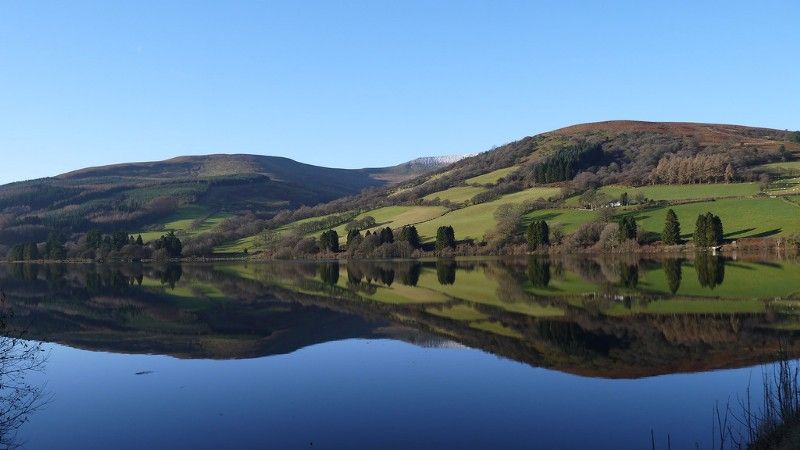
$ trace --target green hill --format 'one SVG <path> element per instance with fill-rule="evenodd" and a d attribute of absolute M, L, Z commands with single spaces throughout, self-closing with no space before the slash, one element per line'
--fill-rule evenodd
<path fill-rule="evenodd" d="M 318 235 L 323 229 L 336 228 L 342 237 L 346 221 L 371 216 L 377 219 L 371 231 L 387 226 L 416 225 L 424 241 L 432 241 L 439 226 L 452 225 L 458 238 L 481 242 L 497 226 L 502 205 L 517 205 L 524 210 L 519 224 L 535 219 L 545 219 L 569 233 L 603 215 L 620 216 L 634 214 L 646 232 L 660 233 L 666 209 L 672 207 L 684 223 L 684 234 L 690 235 L 697 212 L 711 211 L 720 216 L 728 226 L 725 231 L 728 238 L 783 236 L 800 233 L 800 208 L 796 199 L 800 192 L 800 180 L 794 168 L 800 163 L 800 133 L 732 125 L 614 121 L 573 126 L 525 138 L 456 162 L 437 171 L 394 185 L 286 216 L 270 226 L 281 231 L 292 230 L 301 219 L 305 226 L 295 228 L 308 236 Z M 256 239 L 252 236 L 217 250 L 227 252 L 259 249 Z M 631 205 L 618 205 L 614 203 L 626 192 Z M 317 220 L 332 215 L 341 221 Z M 754 214 L 765 220 L 753 221 Z M 309 227 L 316 219 L 319 227 Z"/>
<path fill-rule="evenodd" d="M 121 164 L 83 169 L 48 178 L 13 183 L 0 186 L 0 249 L 24 242 L 43 242 L 50 232 L 56 231 L 77 242 L 81 234 L 94 228 L 107 233 L 119 230 L 141 233 L 146 240 L 155 239 L 166 231 L 175 231 L 187 238 L 217 229 L 227 218 L 248 217 L 250 221 L 269 219 L 279 211 L 314 205 L 407 179 L 440 167 L 436 164 L 403 164 L 393 167 L 369 169 L 334 169 L 299 163 L 288 158 L 242 154 L 230 155 L 213 155 L 180 157 L 164 161 Z M 228 228 L 237 227 L 238 223 L 228 223 Z"/>

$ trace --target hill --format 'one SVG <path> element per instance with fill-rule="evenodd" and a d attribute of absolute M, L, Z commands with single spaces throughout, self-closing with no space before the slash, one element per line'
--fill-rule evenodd
<path fill-rule="evenodd" d="M 360 225 L 362 231 L 415 224 L 425 242 L 433 241 L 438 226 L 453 225 L 457 239 L 503 245 L 521 241 L 521 227 L 532 220 L 546 220 L 567 236 L 590 222 L 611 222 L 626 215 L 634 215 L 650 242 L 660 234 L 667 208 L 673 208 L 684 225 L 684 237 L 690 237 L 696 215 L 709 210 L 720 216 L 727 225 L 725 237 L 732 239 L 800 234 L 800 132 L 733 125 L 626 121 L 609 121 L 572 126 L 525 138 L 459 161 L 431 173 L 314 208 L 281 215 L 267 228 L 317 237 L 322 229 L 336 228 L 341 240 L 347 223 L 373 217 L 369 226 Z M 223 253 L 259 249 L 253 235 L 217 248 Z"/>
<path fill-rule="evenodd" d="M 287 158 L 244 154 L 217 154 L 213 155 L 179 157 L 163 161 L 120 164 L 87 168 L 48 178 L 19 182 L 0 186 L 0 246 L 9 246 L 24 242 L 43 242 L 51 231 L 61 232 L 69 240 L 91 229 L 109 233 L 117 230 L 138 231 L 155 230 L 150 234 L 156 238 L 166 229 L 191 229 L 194 234 L 212 229 L 228 218 L 245 216 L 258 219 L 270 218 L 278 211 L 308 205 L 314 205 L 407 179 L 441 166 L 437 165 L 402 164 L 394 167 L 369 169 L 334 169 L 300 163 Z"/>

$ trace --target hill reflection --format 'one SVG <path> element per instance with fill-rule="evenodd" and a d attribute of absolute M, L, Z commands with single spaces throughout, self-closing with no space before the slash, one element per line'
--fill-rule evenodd
<path fill-rule="evenodd" d="M 430 346 L 464 345 L 537 366 L 590 376 L 631 378 L 658 374 L 735 367 L 772 361 L 781 346 L 797 357 L 800 353 L 795 337 L 800 326 L 796 310 L 800 303 L 800 266 L 797 262 L 732 261 L 709 255 L 688 259 L 642 260 L 635 258 L 498 259 L 383 262 L 315 262 L 196 264 L 150 266 L 132 265 L 0 265 L 0 287 L 14 313 L 15 326 L 25 330 L 29 338 L 86 349 L 128 353 L 166 354 L 182 358 L 250 358 L 290 352 L 309 345 L 347 338 L 392 338 Z"/>

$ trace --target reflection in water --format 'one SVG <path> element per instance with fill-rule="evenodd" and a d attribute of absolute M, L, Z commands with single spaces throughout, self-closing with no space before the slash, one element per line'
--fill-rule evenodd
<path fill-rule="evenodd" d="M 390 337 L 417 342 L 454 341 L 529 364 L 593 376 L 629 377 L 747 365 L 771 360 L 782 338 L 793 338 L 800 326 L 793 311 L 797 303 L 800 263 L 786 261 L 768 264 L 744 261 L 731 262 L 710 254 L 698 254 L 695 260 L 641 260 L 632 257 L 547 259 L 543 258 L 370 262 L 366 261 L 250 264 L 160 265 L 0 265 L 0 284 L 8 294 L 10 305 L 31 324 L 28 334 L 33 338 L 96 350 L 164 354 L 194 358 L 242 358 L 289 352 L 311 344 L 352 337 Z M 726 279 L 746 278 L 753 281 L 745 286 L 727 284 Z M 800 354 L 800 345 L 789 347 L 793 355 Z"/>
<path fill-rule="evenodd" d="M 323 282 L 329 285 L 337 285 L 339 279 L 340 267 L 338 262 L 325 262 L 320 264 L 319 270 L 320 272 L 320 277 Z"/>
<path fill-rule="evenodd" d="M 549 259 L 537 257 L 529 257 L 527 272 L 529 280 L 534 287 L 543 288 L 549 287 L 550 279 L 550 263 Z"/>
<path fill-rule="evenodd" d="M 678 290 L 680 288 L 682 276 L 682 259 L 668 258 L 663 261 L 664 270 L 670 293 L 675 294 Z"/>
<path fill-rule="evenodd" d="M 638 284 L 639 280 L 639 269 L 637 265 L 629 264 L 622 262 L 620 265 L 620 282 L 623 287 L 630 288 L 636 288 Z"/>
<path fill-rule="evenodd" d="M 455 283 L 456 275 L 456 261 L 449 259 L 440 259 L 436 261 L 436 271 L 438 280 L 441 285 L 451 285 Z"/>
<path fill-rule="evenodd" d="M 706 252 L 698 252 L 695 257 L 695 263 L 697 272 L 698 280 L 701 286 L 713 289 L 717 286 L 723 283 L 725 275 L 725 263 L 723 258 L 719 256 L 710 254 Z"/>
<path fill-rule="evenodd" d="M 26 324 L 26 337 L 100 352 L 92 353 L 93 361 L 120 361 L 126 357 L 103 352 L 171 355 L 183 359 L 241 359 L 297 352 L 291 357 L 225 363 L 184 363 L 173 358 L 147 357 L 173 368 L 191 366 L 213 378 L 219 369 L 245 363 L 249 369 L 262 365 L 277 391 L 264 384 L 254 389 L 281 412 L 326 396 L 313 393 L 307 402 L 284 392 L 302 392 L 315 385 L 307 380 L 325 380 L 317 387 L 329 393 L 332 380 L 355 380 L 366 371 L 403 360 L 397 353 L 362 365 L 364 343 L 421 351 L 441 364 L 465 380 L 497 378 L 498 366 L 520 371 L 517 382 L 509 382 L 483 407 L 504 412 L 516 400 L 526 428 L 534 405 L 542 414 L 532 419 L 559 427 L 575 419 L 575 406 L 559 412 L 563 400 L 579 404 L 589 392 L 602 394 L 599 406 L 613 412 L 619 394 L 606 382 L 539 370 L 537 378 L 522 364 L 505 364 L 504 358 L 563 372 L 601 378 L 639 378 L 653 375 L 751 366 L 775 360 L 781 349 L 788 358 L 800 356 L 800 320 L 796 312 L 800 304 L 800 263 L 793 261 L 726 260 L 706 253 L 684 259 L 639 259 L 631 256 L 564 258 L 449 259 L 434 261 L 384 261 L 240 263 L 165 265 L 0 265 L 0 288 L 6 294 L 5 311 L 14 310 L 15 324 Z M 0 445 L 13 442 L 14 432 L 42 403 L 41 390 L 1 390 Z M 452 391 L 416 371 L 432 365 L 420 363 L 415 352 L 413 370 L 391 365 L 391 376 L 410 381 L 408 399 L 451 405 L 454 397 L 468 391 L 465 384 Z M 331 413 L 348 419 L 347 402 L 362 400 L 371 408 L 380 403 L 369 396 L 385 390 L 383 372 L 370 372 L 358 383 L 335 382 L 345 393 Z M 677 388 L 669 377 L 625 384 L 626 388 L 639 386 L 641 395 L 665 396 L 674 404 L 672 389 L 697 388 L 698 378 L 725 380 L 716 372 L 685 378 Z M 13 338 L 19 333 L 6 326 L 0 348 L 27 369 L 39 367 L 28 342 Z M 236 410 L 244 400 L 218 385 L 196 383 L 214 399 L 213 407 L 224 404 Z M 424 347 L 472 347 L 483 352 L 430 352 L 386 340 L 401 340 Z M 168 371 L 157 370 L 138 389 L 172 385 Z M 151 396 L 172 395 L 177 404 L 186 400 L 186 392 L 154 389 Z M 525 399 L 535 388 L 518 381 L 533 379 L 544 387 L 531 403 Z M 261 402 L 254 410 L 259 428 L 276 417 L 263 414 Z M 302 420 L 317 420 L 317 404 L 304 408 Z M 356 345 L 353 367 L 339 359 Z M 135 393 L 136 383 L 120 378 L 123 388 L 125 394 Z M 62 406 L 57 402 L 35 417 L 43 418 Z M 618 410 L 618 423 L 631 419 L 627 410 Z M 412 427 L 428 426 L 429 417 L 420 416 Z M 56 346 L 55 361 L 59 351 L 74 355 L 84 353 Z M 476 417 L 496 428 L 501 419 Z M 491 372 L 480 372 L 489 359 L 494 363 Z M 323 377 L 312 371 L 335 366 Z M 1 371 L 3 388 L 14 385 Z M 665 392 L 647 392 L 653 386 L 666 386 Z M 445 406 L 436 418 L 446 417 L 451 412 Z M 57 380 L 54 362 L 48 374 Z M 390 416 L 392 428 L 402 416 Z M 618 439 L 640 439 L 635 433 Z M 230 370 L 232 376 L 251 371 Z M 485 358 L 485 352 L 504 357 Z M 459 410 L 451 419 L 462 420 Z M 603 434 L 593 427 L 585 432 Z M 548 438 L 548 432 L 533 437 Z"/>
<path fill-rule="evenodd" d="M 399 277 L 400 281 L 403 285 L 412 287 L 416 286 L 419 280 L 421 272 L 422 266 L 419 262 L 414 261 L 412 262 L 407 262 L 400 265 L 401 269 L 399 273 Z"/>
<path fill-rule="evenodd" d="M 18 337 L 22 334 L 12 326 L 13 311 L 8 308 L 5 293 L 0 290 L 0 331 L 3 335 L 0 339 L 0 449 L 17 448 L 21 444 L 17 437 L 20 429 L 29 419 L 32 414 L 43 407 L 48 402 L 42 386 L 33 383 L 28 380 L 28 375 L 33 371 L 41 371 L 44 367 L 46 358 L 43 352 L 41 343 L 24 340 Z M 28 279 L 39 271 L 37 267 L 22 267 L 22 275 Z"/>

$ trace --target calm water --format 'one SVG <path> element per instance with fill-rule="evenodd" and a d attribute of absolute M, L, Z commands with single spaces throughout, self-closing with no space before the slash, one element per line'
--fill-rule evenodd
<path fill-rule="evenodd" d="M 0 444 L 23 443 L 25 448 L 560 448 L 650 448 L 651 429 L 658 448 L 667 448 L 668 434 L 674 448 L 711 448 L 713 407 L 743 396 L 749 384 L 757 403 L 761 379 L 781 350 L 793 358 L 800 356 L 800 263 L 788 261 L 734 260 L 705 257 L 696 260 L 580 259 L 524 259 L 373 263 L 270 263 L 149 266 L 123 265 L 0 265 L 4 334 L 26 340 L 4 339 L 0 349 L 23 369 L 17 377 L 2 363 Z"/>

